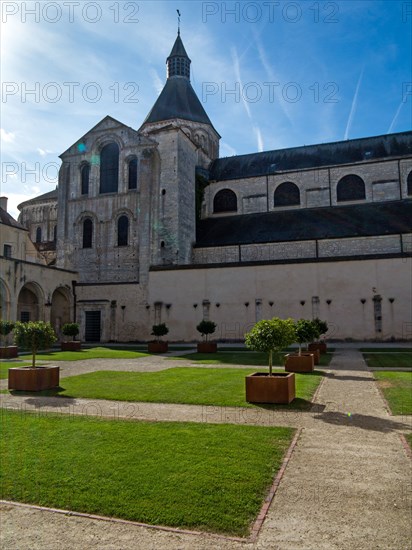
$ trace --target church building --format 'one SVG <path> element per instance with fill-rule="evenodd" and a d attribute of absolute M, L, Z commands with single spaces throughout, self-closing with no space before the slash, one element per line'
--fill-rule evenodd
<path fill-rule="evenodd" d="M 219 158 L 219 135 L 190 84 L 190 61 L 179 33 L 167 61 L 167 80 L 162 91 L 140 128 L 135 129 L 107 116 L 62 153 L 58 189 L 21 204 L 19 222 L 28 229 L 29 235 L 56 278 L 68 272 L 73 283 L 68 296 L 71 317 L 80 323 L 82 340 L 93 342 L 149 340 L 152 324 L 167 323 L 170 341 L 191 341 L 200 338 L 195 326 L 204 318 L 217 322 L 216 340 L 239 341 L 256 321 L 274 316 L 300 318 L 320 317 L 329 323 L 331 339 L 412 339 L 411 300 L 412 252 L 412 132 L 408 132 Z M 12 318 L 21 313 L 16 304 L 10 309 Z"/>

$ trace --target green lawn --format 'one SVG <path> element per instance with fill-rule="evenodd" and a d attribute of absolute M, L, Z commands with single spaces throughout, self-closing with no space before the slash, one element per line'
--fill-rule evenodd
<path fill-rule="evenodd" d="M 105 347 L 93 347 L 95 348 L 84 349 L 77 351 L 52 351 L 38 354 L 35 360 L 52 361 L 76 361 L 100 358 L 115 359 L 127 359 L 143 357 L 149 355 L 143 352 L 134 350 Z"/>
<path fill-rule="evenodd" d="M 61 387 L 58 391 L 50 390 L 40 393 L 44 395 L 57 395 L 68 397 L 138 402 L 175 403 L 200 405 L 254 407 L 245 401 L 245 376 L 257 369 L 239 369 L 182 367 L 156 372 L 135 372 L 101 371 L 64 378 L 60 380 Z M 311 399 L 322 378 L 321 373 L 316 372 L 308 374 L 296 374 L 296 398 L 291 404 L 282 406 L 294 409 L 308 409 L 311 405 Z"/>
<path fill-rule="evenodd" d="M 0 361 L 0 379 L 6 379 L 8 376 L 8 369 L 12 367 L 30 366 L 31 362 L 19 361 L 14 362 L 10 362 Z"/>
<path fill-rule="evenodd" d="M 388 402 L 393 415 L 408 415 L 412 414 L 412 372 L 380 371 L 375 371 L 374 376 L 387 401 Z"/>
<path fill-rule="evenodd" d="M 371 354 L 367 353 L 364 353 L 363 356 L 367 364 L 371 368 L 388 368 L 392 369 L 401 368 L 412 368 L 412 353 L 375 353 Z"/>
<path fill-rule="evenodd" d="M 268 363 L 268 356 L 266 353 L 262 353 L 249 351 L 229 352 L 225 351 L 219 351 L 214 354 L 204 354 L 196 353 L 179 356 L 171 357 L 167 360 L 186 360 L 190 362 L 196 362 L 202 364 L 218 365 L 222 364 L 241 365 L 250 365 L 267 367 Z M 273 355 L 273 364 L 277 366 L 284 366 L 284 354 L 286 353 L 283 352 Z M 321 355 L 320 366 L 328 366 L 331 360 L 333 354 L 327 354 Z"/>
<path fill-rule="evenodd" d="M 412 435 L 411 433 L 409 434 L 404 434 L 405 438 L 407 441 L 412 451 Z"/>
<path fill-rule="evenodd" d="M 113 421 L 83 417 L 49 415 L 45 416 L 2 410 L 1 467 L 0 478 L 2 499 L 28 503 L 155 524 L 243 536 L 247 535 L 251 524 L 255 519 L 295 431 L 289 428 L 183 423 L 168 423 Z"/>

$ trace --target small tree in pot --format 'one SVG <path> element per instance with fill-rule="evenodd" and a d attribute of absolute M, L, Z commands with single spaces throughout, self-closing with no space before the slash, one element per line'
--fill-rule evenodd
<path fill-rule="evenodd" d="M 153 325 L 151 335 L 155 336 L 157 340 L 148 343 L 148 351 L 151 353 L 164 353 L 168 351 L 168 342 L 161 342 L 161 337 L 166 335 L 170 331 L 165 323 L 160 323 L 162 324 Z"/>
<path fill-rule="evenodd" d="M 245 343 L 247 347 L 255 351 L 263 352 L 268 354 L 269 374 L 260 372 L 254 373 L 246 377 L 246 400 L 249 402 L 268 403 L 290 403 L 295 397 L 295 375 L 292 373 L 279 373 L 273 374 L 273 354 L 280 351 L 292 344 L 295 340 L 295 327 L 293 319 L 286 319 L 274 318 L 271 320 L 263 320 L 256 323 L 252 330 L 245 335 Z"/>
<path fill-rule="evenodd" d="M 27 367 L 13 368 L 9 369 L 9 389 L 32 391 L 38 391 L 55 387 L 59 385 L 59 367 L 50 366 L 44 367 L 36 367 L 36 357 L 38 350 L 49 349 L 57 339 L 52 326 L 48 323 L 41 321 L 23 323 L 16 322 L 14 330 L 14 337 L 15 341 L 18 345 L 31 351 L 32 355 L 32 363 L 31 367 Z"/>
<path fill-rule="evenodd" d="M 78 323 L 65 323 L 62 328 L 62 332 L 64 336 L 73 337 L 73 340 L 68 342 L 68 341 L 61 342 L 61 349 L 64 351 L 76 351 L 81 349 L 81 342 L 74 339 L 80 333 L 80 328 Z"/>
<path fill-rule="evenodd" d="M 315 337 L 316 333 L 315 327 L 312 321 L 303 319 L 300 319 L 295 322 L 295 330 L 296 336 L 295 340 L 299 345 L 299 350 L 298 355 L 292 354 L 287 354 L 285 357 L 285 369 L 289 372 L 311 372 L 314 368 L 314 354 L 310 353 L 306 353 L 302 354 L 302 344 L 309 342 Z"/>
<path fill-rule="evenodd" d="M 202 335 L 203 342 L 197 344 L 197 351 L 200 353 L 215 353 L 217 350 L 217 344 L 214 342 L 208 342 L 208 336 L 214 333 L 216 329 L 217 325 L 213 321 L 207 320 L 202 320 L 196 327 L 197 331 Z"/>
<path fill-rule="evenodd" d="M 311 351 L 317 348 L 321 354 L 327 353 L 327 346 L 325 341 L 320 341 L 320 336 L 326 334 L 328 330 L 328 326 L 327 322 L 319 319 L 320 318 L 316 318 L 312 320 L 314 328 L 314 336 L 312 340 L 317 340 L 312 342 L 308 346 L 308 350 Z"/>
<path fill-rule="evenodd" d="M 10 321 L 1 320 L 0 323 L 1 347 L 0 348 L 0 358 L 10 358 L 17 357 L 18 353 L 18 349 L 17 346 L 8 346 L 8 335 L 14 330 L 15 323 Z"/>

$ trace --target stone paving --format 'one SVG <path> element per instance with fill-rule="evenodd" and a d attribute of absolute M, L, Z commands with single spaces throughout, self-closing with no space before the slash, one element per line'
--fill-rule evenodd
<path fill-rule="evenodd" d="M 136 525 L 115 523 L 10 505 L 2 505 L 1 550 L 61 550 L 65 549 L 84 550 L 91 548 L 112 550 L 181 549 L 207 549 L 352 550 L 411 550 L 412 530 L 412 463 L 398 434 L 412 432 L 412 416 L 397 417 L 388 415 L 384 401 L 359 351 L 347 345 L 338 346 L 311 411 L 278 411 L 145 403 L 130 403 L 92 400 L 1 395 L 1 406 L 9 408 L 75 414 L 93 414 L 115 418 L 290 426 L 301 428 L 301 434 L 256 542 L 240 542 L 211 535 L 193 535 L 159 530 Z M 122 370 L 158 370 L 180 365 L 181 361 L 168 361 L 156 356 L 122 362 Z M 80 372 L 113 368 L 112 360 L 91 360 L 80 364 L 62 362 L 62 377 Z"/>

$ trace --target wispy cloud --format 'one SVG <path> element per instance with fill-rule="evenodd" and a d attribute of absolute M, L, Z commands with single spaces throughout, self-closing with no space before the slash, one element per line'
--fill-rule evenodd
<path fill-rule="evenodd" d="M 152 79 L 153 85 L 158 95 L 160 94 L 164 86 L 164 83 L 156 70 L 152 68 L 151 70 L 150 68 L 150 75 Z"/>
<path fill-rule="evenodd" d="M 348 139 L 352 124 L 357 105 L 359 91 L 362 79 L 363 78 L 364 68 L 362 68 L 357 84 L 355 92 L 352 103 L 350 112 L 345 131 L 344 138 L 346 140 Z"/>
<path fill-rule="evenodd" d="M 4 129 L 2 128 L 0 129 L 1 141 L 5 142 L 10 143 L 14 142 L 15 138 L 15 134 L 11 132 L 8 132 Z"/>

